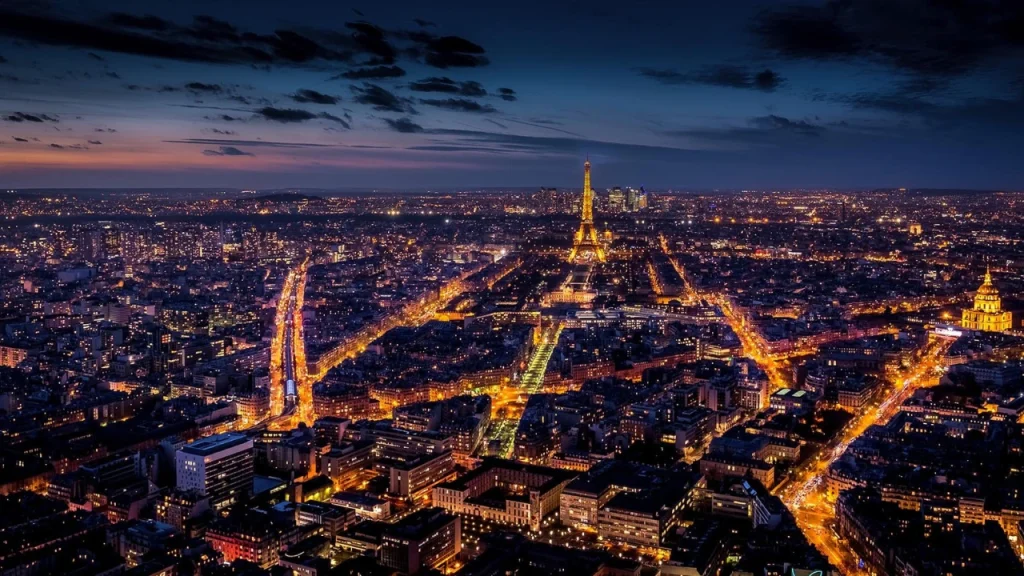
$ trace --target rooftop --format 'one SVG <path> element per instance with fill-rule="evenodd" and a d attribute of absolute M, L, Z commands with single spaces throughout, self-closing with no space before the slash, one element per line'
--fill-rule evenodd
<path fill-rule="evenodd" d="M 243 434 L 233 433 L 225 433 L 211 436 L 198 440 L 181 448 L 181 451 L 190 454 L 202 456 L 209 456 L 230 448 L 247 443 L 251 443 L 251 439 L 247 436 Z"/>

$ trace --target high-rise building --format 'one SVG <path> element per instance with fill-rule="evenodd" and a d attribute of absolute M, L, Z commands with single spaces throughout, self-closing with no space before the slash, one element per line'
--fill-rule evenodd
<path fill-rule="evenodd" d="M 83 231 L 79 241 L 79 253 L 81 257 L 88 262 L 98 262 L 106 258 L 106 245 L 104 241 L 104 231 L 97 229 L 89 229 Z"/>
<path fill-rule="evenodd" d="M 179 490 L 195 490 L 209 497 L 211 505 L 216 509 L 220 509 L 247 498 L 252 493 L 254 469 L 254 452 L 252 439 L 242 434 L 234 433 L 227 433 L 207 437 L 180 448 L 176 455 L 176 485 Z"/>
<path fill-rule="evenodd" d="M 625 210 L 629 212 L 634 212 L 638 210 L 638 191 L 631 187 L 627 189 L 626 196 L 626 203 Z"/>
<path fill-rule="evenodd" d="M 610 213 L 622 213 L 625 209 L 625 197 L 621 187 L 614 187 L 609 193 L 609 197 L 608 208 Z"/>

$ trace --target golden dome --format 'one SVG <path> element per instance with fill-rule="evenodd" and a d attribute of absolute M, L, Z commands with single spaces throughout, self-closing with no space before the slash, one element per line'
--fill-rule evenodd
<path fill-rule="evenodd" d="M 979 288 L 977 292 L 978 295 L 995 296 L 1000 295 L 998 290 L 992 283 L 991 272 L 987 268 L 983 283 Z"/>

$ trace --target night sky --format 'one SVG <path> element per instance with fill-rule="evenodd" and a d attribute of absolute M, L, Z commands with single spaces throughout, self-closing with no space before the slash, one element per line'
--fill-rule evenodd
<path fill-rule="evenodd" d="M 0 0 L 0 187 L 327 187 L 436 188 L 486 186 L 579 186 L 583 156 L 594 162 L 594 186 L 631 185 L 659 189 L 806 187 L 1024 188 L 1024 2 L 1018 0 L 656 1 L 358 2 L 179 0 L 169 2 Z"/>

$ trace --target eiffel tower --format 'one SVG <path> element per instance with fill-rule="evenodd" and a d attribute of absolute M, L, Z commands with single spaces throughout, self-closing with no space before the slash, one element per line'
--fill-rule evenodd
<path fill-rule="evenodd" d="M 575 235 L 573 248 L 569 256 L 569 262 L 580 262 L 605 261 L 604 249 L 599 243 L 597 234 L 593 221 L 593 191 L 590 185 L 590 169 L 591 165 L 588 158 L 584 165 L 584 181 L 580 227 Z"/>

